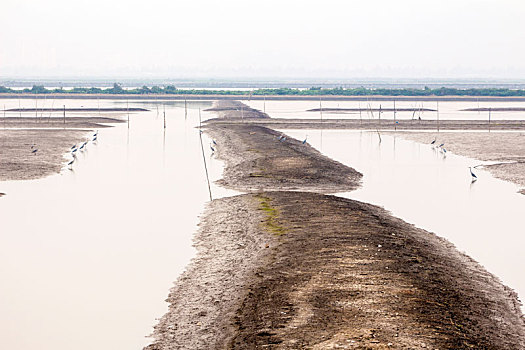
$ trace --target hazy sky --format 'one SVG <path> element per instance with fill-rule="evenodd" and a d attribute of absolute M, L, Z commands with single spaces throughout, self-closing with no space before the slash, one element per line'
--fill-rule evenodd
<path fill-rule="evenodd" d="M 525 0 L 368 0 L 280 1 L 143 0 L 2 0 L 0 7 L 0 77 L 157 77 L 161 78 L 246 77 L 299 77 L 308 78 L 397 77 L 418 78 L 422 77 L 455 78 L 489 77 L 525 79 Z"/>

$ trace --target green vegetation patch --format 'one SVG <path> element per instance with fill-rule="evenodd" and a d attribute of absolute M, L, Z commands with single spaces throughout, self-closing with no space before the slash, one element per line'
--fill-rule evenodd
<path fill-rule="evenodd" d="M 268 197 L 261 194 L 254 195 L 259 201 L 260 205 L 258 209 L 264 211 L 266 215 L 266 219 L 264 221 L 264 228 L 274 234 L 279 236 L 287 233 L 288 229 L 280 225 L 278 221 L 279 215 L 279 210 L 271 205 L 272 199 Z"/>
<path fill-rule="evenodd" d="M 49 89 L 39 85 L 35 85 L 31 88 L 20 90 L 13 89 L 4 86 L 0 86 L 0 93 L 57 94 L 102 94 L 117 95 L 121 94 L 136 95 L 153 95 L 158 94 L 181 95 L 216 95 L 257 96 L 283 95 L 288 96 L 411 96 L 415 97 L 420 96 L 497 96 L 501 97 L 514 96 L 525 96 L 525 90 L 518 89 L 498 88 L 465 88 L 467 89 L 445 87 L 435 88 L 423 87 L 425 88 L 367 88 L 363 87 L 353 88 L 348 88 L 340 87 L 330 88 L 312 87 L 308 89 L 288 88 L 262 88 L 249 91 L 245 90 L 215 90 L 193 89 L 179 89 L 173 85 L 144 87 L 136 88 L 124 89 L 119 83 L 114 83 L 112 88 L 82 87 L 76 87 L 69 89 L 58 88 L 54 89 Z"/>

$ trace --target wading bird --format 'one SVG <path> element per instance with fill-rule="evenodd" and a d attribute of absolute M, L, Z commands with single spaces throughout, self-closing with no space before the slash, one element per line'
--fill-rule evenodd
<path fill-rule="evenodd" d="M 211 152 L 215 152 L 215 151 L 214 147 L 210 144 L 210 149 L 213 151 Z"/>
<path fill-rule="evenodd" d="M 307 134 L 305 138 L 302 142 L 303 146 L 307 141 Z"/>
<path fill-rule="evenodd" d="M 438 147 L 440 148 L 444 146 L 444 143 L 441 143 Z"/>
<path fill-rule="evenodd" d="M 70 167 L 71 167 L 75 160 L 75 157 L 74 159 L 70 161 L 67 165 Z"/>
<path fill-rule="evenodd" d="M 36 154 L 38 150 L 39 149 L 35 149 L 31 151 L 32 154 Z"/>
<path fill-rule="evenodd" d="M 429 144 L 434 145 L 436 142 L 436 138 Z"/>
<path fill-rule="evenodd" d="M 212 138 L 212 143 L 215 145 L 217 145 L 217 142 L 213 139 Z"/>
<path fill-rule="evenodd" d="M 473 172 L 471 167 L 469 167 L 470 173 L 472 177 L 472 180 L 473 182 L 477 180 L 477 177 Z"/>

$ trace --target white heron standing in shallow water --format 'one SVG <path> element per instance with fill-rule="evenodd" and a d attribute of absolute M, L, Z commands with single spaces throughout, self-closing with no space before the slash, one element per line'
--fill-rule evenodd
<path fill-rule="evenodd" d="M 472 182 L 476 181 L 477 180 L 477 176 L 473 173 L 472 168 L 473 167 L 469 167 L 470 173 L 472 177 Z"/>

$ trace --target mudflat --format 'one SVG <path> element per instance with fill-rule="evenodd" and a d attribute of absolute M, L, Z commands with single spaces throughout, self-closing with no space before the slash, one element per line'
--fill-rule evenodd
<path fill-rule="evenodd" d="M 107 127 L 114 123 L 123 122 L 114 118 L 94 117 L 87 117 L 83 118 L 66 118 L 65 124 L 63 118 L 45 118 L 41 119 L 25 118 L 0 118 L 0 181 L 7 180 L 24 180 L 41 178 L 60 172 L 67 160 L 64 155 L 71 151 L 72 145 L 88 140 L 94 130 Z"/>
<path fill-rule="evenodd" d="M 423 133 L 417 132 L 399 132 L 395 134 L 406 139 L 426 144 L 430 144 L 436 138 L 438 144 L 444 143 L 447 151 L 479 160 L 494 162 L 495 164 L 482 166 L 495 176 L 501 179 L 512 182 L 523 187 L 521 193 L 525 194 L 525 132 L 454 132 L 441 131 L 432 133 L 427 132 Z"/>
<path fill-rule="evenodd" d="M 305 349 L 350 348 L 373 349 L 389 348 L 520 349 L 525 347 L 525 323 L 516 294 L 469 257 L 461 253 L 449 242 L 397 219 L 379 207 L 326 194 L 359 186 L 360 174 L 348 167 L 336 165 L 328 158 L 319 157 L 300 142 L 258 125 L 236 125 L 224 120 L 224 124 L 209 122 L 205 128 L 217 141 L 218 157 L 227 162 L 223 182 L 233 188 L 253 192 L 210 202 L 195 240 L 197 256 L 169 294 L 170 308 L 155 329 L 153 342 L 147 350 L 199 348 L 216 349 Z M 249 173 L 262 163 L 266 172 L 265 185 L 255 190 Z M 295 154 L 319 175 L 310 179 L 298 167 L 295 159 L 287 160 L 290 151 Z M 330 176 L 345 178 L 342 182 L 330 183 Z M 269 161 L 282 153 L 282 162 Z M 245 160 L 255 166 L 238 166 Z M 286 181 L 278 174 L 286 174 Z"/>
<path fill-rule="evenodd" d="M 525 121 L 517 120 L 504 120 L 492 121 L 490 126 L 486 120 L 441 120 L 439 123 L 435 120 L 397 120 L 397 123 L 390 119 L 385 119 L 381 120 L 375 119 L 287 119 L 280 118 L 253 119 L 244 119 L 242 122 L 235 118 L 223 118 L 215 120 L 215 123 L 236 123 L 253 124 L 275 129 L 314 129 L 347 130 L 374 130 L 385 131 L 408 130 L 467 130 L 473 130 L 488 131 L 507 130 L 525 130 Z"/>

